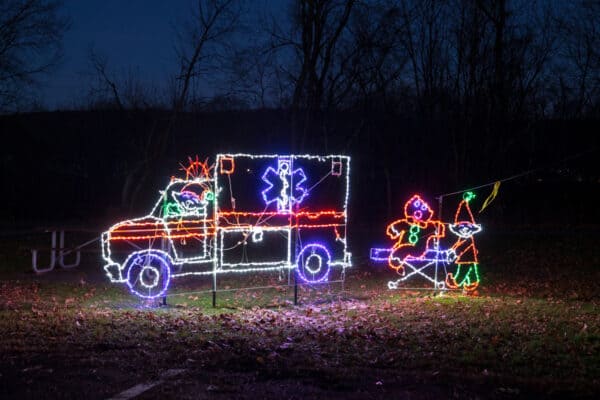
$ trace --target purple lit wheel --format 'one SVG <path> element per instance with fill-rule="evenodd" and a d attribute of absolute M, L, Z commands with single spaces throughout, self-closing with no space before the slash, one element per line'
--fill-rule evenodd
<path fill-rule="evenodd" d="M 167 253 L 156 250 L 142 250 L 144 251 L 135 252 L 130 255 L 125 262 L 125 267 L 127 279 L 127 283 L 132 293 L 140 297 L 148 299 L 156 298 L 164 295 L 168 288 L 171 273 L 170 268 L 171 263 L 170 258 Z"/>
<path fill-rule="evenodd" d="M 330 270 L 330 264 L 331 258 L 329 252 L 325 246 L 318 244 L 309 244 L 304 247 L 298 255 L 296 260 L 297 274 L 302 280 L 308 283 L 317 283 L 327 281 Z"/>

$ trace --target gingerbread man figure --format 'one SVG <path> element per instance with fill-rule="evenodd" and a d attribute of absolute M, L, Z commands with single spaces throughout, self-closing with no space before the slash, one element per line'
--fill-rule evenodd
<path fill-rule="evenodd" d="M 398 282 L 404 280 L 410 276 L 416 274 L 420 275 L 429 280 L 435 280 L 423 272 L 424 268 L 438 261 L 446 261 L 454 259 L 454 254 L 453 250 L 445 251 L 439 251 L 439 242 L 445 235 L 445 227 L 442 222 L 433 219 L 433 209 L 418 195 L 413 195 L 404 205 L 404 218 L 395 221 L 388 226 L 386 232 L 389 237 L 395 240 L 388 259 L 389 266 L 403 276 L 400 280 L 389 282 L 387 287 L 397 288 Z M 406 272 L 407 267 L 411 269 L 407 275 Z"/>

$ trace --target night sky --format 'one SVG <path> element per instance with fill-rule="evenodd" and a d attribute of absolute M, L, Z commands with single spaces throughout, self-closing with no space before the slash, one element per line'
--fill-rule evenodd
<path fill-rule="evenodd" d="M 100 55 L 107 58 L 110 69 L 118 74 L 133 70 L 142 82 L 148 82 L 160 86 L 176 69 L 174 46 L 176 39 L 175 27 L 180 22 L 185 20 L 196 1 L 191 0 L 166 1 L 162 0 L 132 0 L 128 1 L 114 0 L 64 0 L 63 12 L 72 19 L 71 29 L 64 35 L 64 60 L 48 77 L 41 78 L 40 90 L 45 106 L 51 109 L 68 109 L 83 103 L 94 78 L 89 59 L 89 55 L 92 48 Z M 246 4 L 247 11 L 244 17 L 257 20 L 269 14 L 280 16 L 285 15 L 287 0 L 256 0 Z"/>

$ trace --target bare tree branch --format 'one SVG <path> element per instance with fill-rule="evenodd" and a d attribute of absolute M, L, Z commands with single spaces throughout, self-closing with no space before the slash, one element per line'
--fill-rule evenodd
<path fill-rule="evenodd" d="M 70 22 L 68 18 L 60 15 L 61 1 L 57 0 L 0 0 L 0 97 L 0 106 L 4 109 L 12 109 L 16 108 L 20 93 L 24 88 L 35 83 L 38 75 L 48 72 L 58 62 L 62 55 L 61 48 L 61 42 L 64 32 L 69 28 Z"/>

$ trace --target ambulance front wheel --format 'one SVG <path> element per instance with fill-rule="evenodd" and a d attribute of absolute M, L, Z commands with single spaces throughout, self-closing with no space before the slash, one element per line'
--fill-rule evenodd
<path fill-rule="evenodd" d="M 167 291 L 171 275 L 171 259 L 168 254 L 162 251 L 149 249 L 132 253 L 127 259 L 124 264 L 127 280 L 127 284 L 133 294 L 146 299 L 153 299 L 164 295 Z"/>
<path fill-rule="evenodd" d="M 297 275 L 305 282 L 310 283 L 314 283 L 327 282 L 331 266 L 330 265 L 331 259 L 330 254 L 326 247 L 320 244 L 315 243 L 304 246 L 296 258 Z"/>

